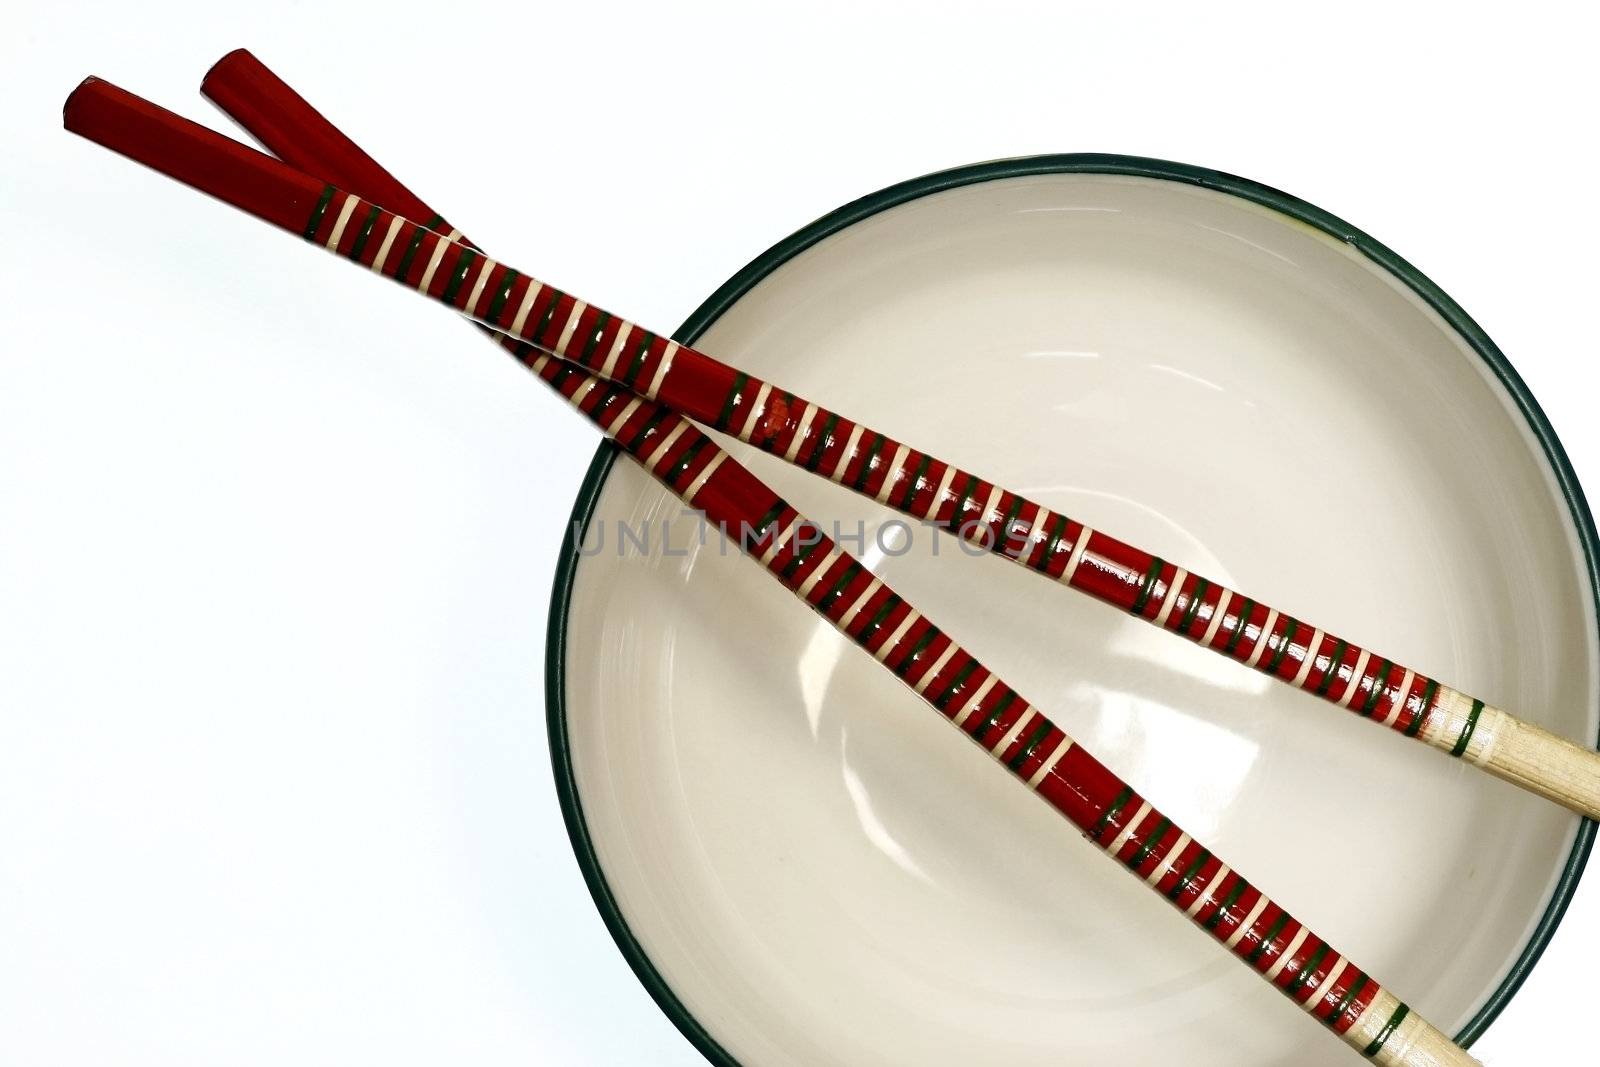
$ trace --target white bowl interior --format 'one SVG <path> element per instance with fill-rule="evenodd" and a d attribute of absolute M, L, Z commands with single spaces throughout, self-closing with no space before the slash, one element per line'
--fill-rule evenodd
<path fill-rule="evenodd" d="M 1063 173 L 990 181 L 923 197 L 857 222 L 781 266 L 716 321 L 699 346 L 1086 521 L 1577 739 L 1596 734 L 1596 629 L 1575 524 L 1529 426 L 1491 370 L 1425 302 L 1351 246 L 1263 205 L 1177 181 Z M 1193 1067 L 1345 1064 L 1349 1053 L 1077 834 L 871 660 L 714 537 L 702 546 L 677 500 L 624 460 L 600 490 L 569 610 L 566 712 L 576 787 L 601 868 L 626 922 L 682 1005 L 742 1065 L 1184 1062 Z M 903 556 L 874 548 L 874 532 L 895 513 L 742 446 L 734 450 L 808 515 L 867 531 L 869 564 L 1165 810 L 1440 1026 L 1458 1028 L 1476 1012 L 1524 949 L 1569 855 L 1579 820 L 1482 774 L 995 558 L 967 558 L 951 538 L 919 534 Z M 618 552 L 618 522 L 655 525 L 653 550 Z"/>

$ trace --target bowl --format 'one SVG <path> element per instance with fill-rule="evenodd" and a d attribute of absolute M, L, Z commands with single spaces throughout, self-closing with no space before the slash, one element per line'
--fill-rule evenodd
<path fill-rule="evenodd" d="M 853 203 L 781 242 L 728 282 L 685 325 L 678 338 L 1200 573 L 1389 655 L 1569 738 L 1597 736 L 1595 530 L 1557 439 L 1507 360 L 1449 297 L 1381 244 L 1313 206 L 1247 180 L 1181 165 L 1113 156 L 1056 156 L 984 164 L 916 179 Z M 571 837 L 597 905 L 636 973 L 688 1038 L 717 1065 L 938 1065 L 1033 1062 L 1333 1067 L 1350 1053 L 1082 838 L 877 665 L 725 544 L 634 464 L 602 445 L 577 503 L 552 605 L 548 707 L 556 774 Z M 729 448 L 1143 793 L 1431 1020 L 1470 1042 L 1506 1003 L 1553 932 L 1588 853 L 1593 827 L 1563 810 L 995 557 L 971 558 L 952 537 L 897 523 L 897 513 L 735 442 Z"/>

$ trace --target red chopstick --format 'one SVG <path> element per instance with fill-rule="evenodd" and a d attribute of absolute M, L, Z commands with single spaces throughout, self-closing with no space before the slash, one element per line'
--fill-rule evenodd
<path fill-rule="evenodd" d="M 889 668 L 1098 843 L 1310 1012 L 1379 1063 L 1420 1067 L 1477 1062 L 1160 813 L 948 637 L 681 416 L 615 383 L 607 383 L 541 351 L 529 365 L 673 490 L 727 528 L 740 530 L 739 543 L 778 579 Z M 381 264 L 403 236 L 413 262 L 426 257 L 420 288 L 443 293 L 466 283 L 475 252 L 296 170 L 97 80 L 76 90 L 65 109 L 68 128 L 347 255 L 361 237 L 346 242 L 342 231 L 361 210 L 360 232 L 368 242 L 383 233 L 384 248 L 355 258 Z M 341 168 L 362 182 L 373 176 L 358 157 L 340 154 Z M 301 229 L 295 216 L 310 203 L 310 221 Z M 500 283 L 504 275 L 483 268 L 480 279 Z M 417 274 L 416 262 L 394 273 L 407 278 Z"/>

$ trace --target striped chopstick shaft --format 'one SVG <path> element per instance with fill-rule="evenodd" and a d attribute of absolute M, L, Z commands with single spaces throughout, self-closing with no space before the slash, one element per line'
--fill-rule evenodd
<path fill-rule="evenodd" d="M 1415 1050 L 1444 1042 L 1463 1064 L 1472 1062 L 1400 1002 L 1136 793 L 941 630 L 735 461 L 683 416 L 628 389 L 541 352 L 530 355 L 529 366 L 676 493 L 725 529 L 736 530 L 738 543 L 777 579 L 887 667 L 1107 851 L 1326 1025 L 1381 1064 L 1422 1063 L 1408 1058 Z M 318 197 L 311 211 L 319 221 L 338 194 Z M 137 137 L 122 150 L 160 166 L 163 160 L 142 154 Z M 341 237 L 331 231 L 322 243 L 347 255 Z M 346 199 L 338 210 L 347 219 L 357 216 L 359 203 Z M 213 183 L 207 190 L 239 203 L 225 183 Z M 305 231 L 318 240 L 321 224 L 308 222 Z M 406 224 L 390 222 L 386 232 L 407 233 Z M 416 244 L 419 254 L 429 247 L 425 233 Z M 385 216 L 368 212 L 376 229 Z"/>

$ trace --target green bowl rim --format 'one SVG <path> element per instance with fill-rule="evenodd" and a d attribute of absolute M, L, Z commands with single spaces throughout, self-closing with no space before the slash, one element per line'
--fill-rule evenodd
<path fill-rule="evenodd" d="M 1036 175 L 1079 173 L 1133 176 L 1169 180 L 1224 192 L 1273 209 L 1342 240 L 1405 283 L 1464 338 L 1504 384 L 1537 437 L 1553 469 L 1579 533 L 1598 619 L 1600 615 L 1600 546 L 1589 507 L 1561 442 L 1520 375 L 1491 339 L 1457 303 L 1414 266 L 1370 236 L 1312 204 L 1268 186 L 1230 174 L 1186 164 L 1118 154 L 1069 153 L 1003 159 L 944 170 L 889 186 L 838 208 L 766 249 L 707 298 L 672 336 L 681 344 L 691 345 L 739 298 L 785 262 L 831 235 L 884 210 L 941 191 L 988 181 Z M 547 633 L 546 666 L 547 725 L 552 763 L 562 812 L 577 861 L 596 906 L 623 956 L 656 1003 L 687 1039 L 716 1067 L 741 1067 L 679 1000 L 631 931 L 601 869 L 578 796 L 566 722 L 565 681 L 566 624 L 580 557 L 577 547 L 587 528 L 604 482 L 620 451 L 610 440 L 603 440 L 591 461 L 571 513 L 554 580 Z M 1569 905 L 1595 840 L 1595 822 L 1584 819 L 1549 904 L 1522 953 L 1494 993 L 1455 1039 L 1469 1047 L 1505 1009 L 1545 950 Z"/>

